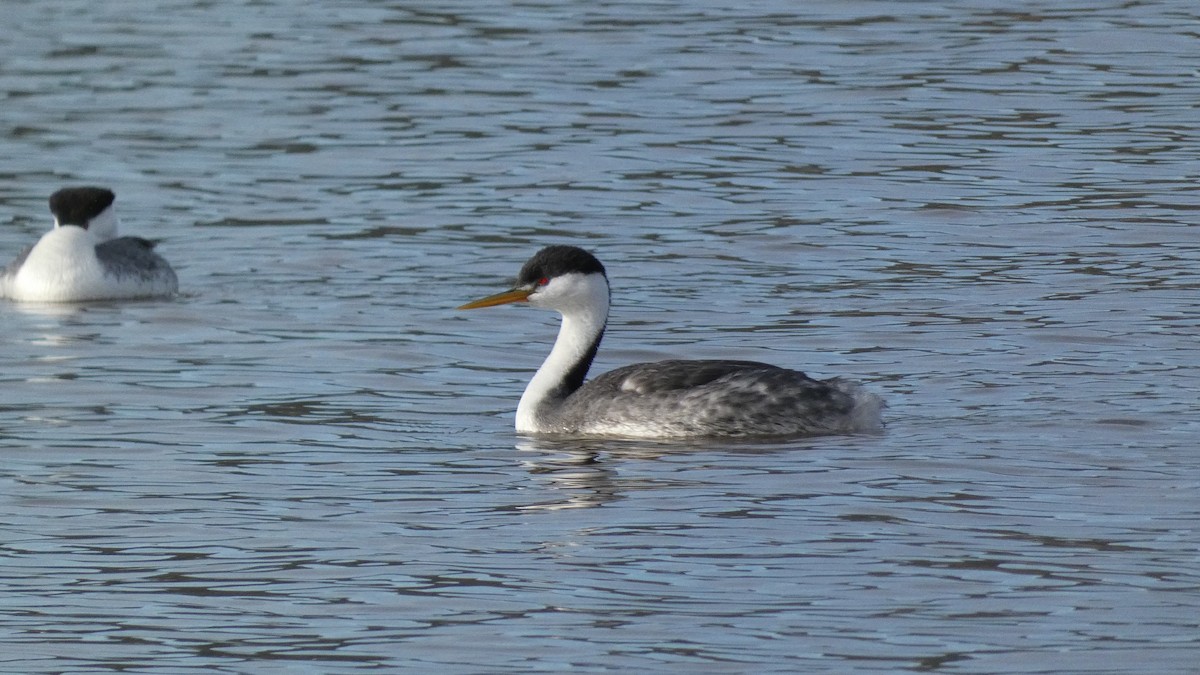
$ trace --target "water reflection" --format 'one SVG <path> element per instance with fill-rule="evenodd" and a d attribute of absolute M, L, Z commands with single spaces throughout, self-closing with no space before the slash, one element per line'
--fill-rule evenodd
<path fill-rule="evenodd" d="M 515 446 L 520 453 L 521 466 L 537 479 L 546 483 L 553 490 L 548 494 L 563 494 L 563 499 L 550 502 L 522 506 L 524 510 L 552 510 L 568 508 L 585 508 L 601 506 L 626 498 L 629 492 L 636 490 L 666 488 L 666 484 L 622 472 L 621 468 L 628 465 L 624 460 L 653 460 L 669 452 L 687 452 L 678 445 L 651 442 L 575 439 L 561 439 L 525 437 Z"/>
<path fill-rule="evenodd" d="M 771 454 L 800 452 L 819 443 L 819 439 L 793 439 L 774 441 L 743 439 L 696 439 L 688 442 L 597 439 L 556 439 L 549 437 L 523 437 L 516 445 L 521 465 L 530 475 L 551 488 L 547 494 L 563 496 L 549 502 L 524 505 L 521 510 L 533 511 L 599 507 L 627 498 L 631 492 L 699 488 L 704 486 L 688 480 L 639 475 L 636 469 L 644 463 L 667 458 L 682 462 L 698 454 L 719 453 L 741 458 L 767 466 L 771 463 Z"/>
<path fill-rule="evenodd" d="M 85 305 L 70 303 L 7 303 L 11 307 L 5 308 L 13 312 L 27 315 L 31 317 L 61 318 L 75 315 L 87 310 L 90 305 Z"/>
<path fill-rule="evenodd" d="M 629 486 L 622 483 L 622 478 L 604 455 L 603 448 L 591 448 L 574 446 L 560 447 L 551 447 L 535 441 L 524 441 L 516 445 L 517 450 L 524 454 L 536 454 L 535 459 L 523 455 L 520 460 L 521 467 L 537 480 L 549 488 L 547 494 L 555 497 L 552 501 L 522 505 L 520 509 L 526 511 L 551 511 L 560 509 L 597 507 L 623 499 Z"/>

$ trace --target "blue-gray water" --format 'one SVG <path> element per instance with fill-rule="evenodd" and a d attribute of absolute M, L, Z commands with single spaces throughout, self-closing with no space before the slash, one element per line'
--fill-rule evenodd
<path fill-rule="evenodd" d="M 125 232 L 158 238 L 185 291 L 172 301 L 48 308 L 3 304 L 0 364 L 0 671 L 174 673 L 828 672 L 1063 673 L 1191 672 L 1200 658 L 1200 261 L 1198 9 L 1192 1 L 1126 2 L 565 2 L 561 3 L 137 2 L 7 2 L 0 45 L 0 255 L 11 257 L 50 226 L 44 198 L 60 185 L 90 183 L 115 188 Z M 510 428 L 517 397 L 554 337 L 555 317 L 516 306 L 455 313 L 456 304 L 503 288 L 529 254 L 547 242 L 585 244 L 609 264 L 615 313 L 597 368 L 665 357 L 741 357 L 860 379 L 890 401 L 884 435 L 757 444 L 550 443 L 517 437 Z"/>

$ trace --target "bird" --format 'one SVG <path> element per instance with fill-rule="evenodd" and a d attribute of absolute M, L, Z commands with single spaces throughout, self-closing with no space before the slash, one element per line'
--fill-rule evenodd
<path fill-rule="evenodd" d="M 628 365 L 585 380 L 608 324 L 611 290 L 604 265 L 588 251 L 571 245 L 551 245 L 540 250 L 523 265 L 514 288 L 461 305 L 458 309 L 475 309 L 519 302 L 561 313 L 559 333 L 550 353 L 526 387 L 517 408 L 515 426 L 518 433 L 540 436 L 660 439 L 803 436 L 879 432 L 884 401 L 858 383 L 839 378 L 817 380 L 798 371 L 754 361 L 730 360 L 669 360 Z"/>
<path fill-rule="evenodd" d="M 69 303 L 96 300 L 128 299 L 170 296 L 178 291 L 177 276 L 167 261 L 154 251 L 155 243 L 142 237 L 118 236 L 119 221 L 114 208 L 115 194 L 106 187 L 63 187 L 49 197 L 49 206 L 54 218 L 54 227 L 18 256 L 0 272 L 0 296 L 16 301 Z"/>

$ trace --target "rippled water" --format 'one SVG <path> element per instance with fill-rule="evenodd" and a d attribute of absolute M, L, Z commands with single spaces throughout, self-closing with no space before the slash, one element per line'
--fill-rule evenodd
<path fill-rule="evenodd" d="M 0 670 L 8 672 L 715 672 L 1188 673 L 1200 657 L 1199 297 L 1197 8 L 1192 3 L 928 2 L 428 4 L 256 2 L 8 3 L 0 46 L 0 252 L 10 257 L 50 225 L 44 198 L 62 184 L 99 183 L 116 189 L 126 232 L 160 238 L 185 291 L 177 300 L 55 308 L 2 305 Z M 890 401 L 885 435 L 765 444 L 547 443 L 512 433 L 514 403 L 555 333 L 553 316 L 513 307 L 458 314 L 456 304 L 502 287 L 529 254 L 549 241 L 585 244 L 608 263 L 616 307 L 599 368 L 668 356 L 749 358 L 862 379 Z"/>

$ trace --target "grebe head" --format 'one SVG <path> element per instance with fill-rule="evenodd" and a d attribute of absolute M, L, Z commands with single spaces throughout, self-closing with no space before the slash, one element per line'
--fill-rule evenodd
<path fill-rule="evenodd" d="M 472 309 L 525 301 L 533 306 L 557 310 L 567 316 L 580 311 L 599 310 L 606 315 L 609 301 L 609 288 L 604 267 L 592 254 L 576 246 L 554 245 L 544 248 L 527 261 L 520 271 L 516 284 L 512 289 L 465 304 L 458 309 Z"/>
<path fill-rule="evenodd" d="M 117 237 L 118 223 L 114 207 L 115 195 L 110 189 L 95 187 L 71 187 L 61 189 L 52 194 L 49 199 L 49 207 L 55 218 L 55 227 L 76 226 L 91 232 L 97 240 L 106 241 Z"/>

